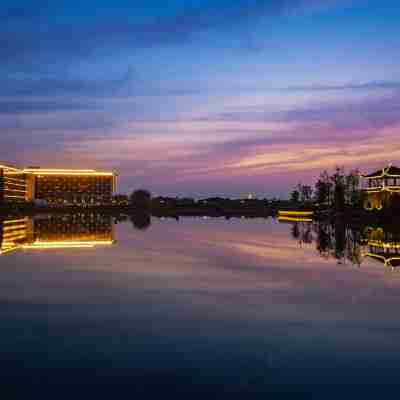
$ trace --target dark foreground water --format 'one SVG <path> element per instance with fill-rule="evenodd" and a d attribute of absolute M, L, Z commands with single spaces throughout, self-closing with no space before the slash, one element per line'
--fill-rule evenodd
<path fill-rule="evenodd" d="M 394 268 L 396 247 L 381 227 L 373 227 L 361 232 L 351 232 L 340 226 L 319 226 L 304 222 L 292 224 L 269 220 L 182 219 L 178 221 L 153 219 L 146 230 L 147 220 L 115 224 L 109 217 L 71 217 L 2 222 L 3 253 L 0 257 L 0 349 L 1 361 L 0 388 L 10 390 L 21 397 L 32 397 L 36 390 L 42 397 L 50 393 L 56 398 L 68 393 L 77 397 L 95 398 L 101 395 L 115 396 L 123 392 L 125 396 L 172 398 L 204 398 L 237 397 L 262 398 L 273 393 L 275 398 L 374 398 L 391 393 L 400 387 L 399 373 L 400 357 L 400 270 Z M 390 250 L 391 257 L 381 254 Z"/>

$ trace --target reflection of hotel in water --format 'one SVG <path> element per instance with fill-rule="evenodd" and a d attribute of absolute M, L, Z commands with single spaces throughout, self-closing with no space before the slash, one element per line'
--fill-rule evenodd
<path fill-rule="evenodd" d="M 315 247 L 324 258 L 334 257 L 342 262 L 346 260 L 350 261 L 355 265 L 360 265 L 363 259 L 367 258 L 378 262 L 387 267 L 400 267 L 400 229 L 395 226 L 385 227 L 377 226 L 373 227 L 369 226 L 360 231 L 345 225 L 344 221 L 337 221 L 337 223 L 322 223 L 312 222 L 312 219 L 304 216 L 294 217 L 296 216 L 280 215 L 279 222 L 292 224 L 291 235 L 302 244 L 306 243 L 315 243 Z"/>
<path fill-rule="evenodd" d="M 375 260 L 389 267 L 400 267 L 400 232 L 395 232 L 386 231 L 381 227 L 367 227 L 363 234 L 363 244 L 367 249 L 365 256 Z"/>
<path fill-rule="evenodd" d="M 31 235 L 33 231 L 32 226 L 32 220 L 25 218 L 9 218 L 11 219 L 0 220 L 0 255 L 10 252 L 22 247 L 25 244 L 32 241 L 32 237 Z"/>
<path fill-rule="evenodd" d="M 22 218 L 6 219 L 0 220 L 0 254 L 4 254 L 19 249 L 51 249 L 74 248 L 91 248 L 99 246 L 106 246 L 114 243 L 114 230 L 111 216 L 95 214 L 76 214 L 72 215 L 55 215 L 39 219 Z"/>

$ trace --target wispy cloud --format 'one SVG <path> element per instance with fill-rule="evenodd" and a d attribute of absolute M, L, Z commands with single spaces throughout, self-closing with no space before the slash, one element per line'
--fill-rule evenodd
<path fill-rule="evenodd" d="M 149 3 L 141 1 L 135 3 L 134 7 L 125 2 L 108 5 L 109 10 L 101 10 L 95 14 L 87 11 L 95 4 L 79 4 L 79 9 L 87 15 L 82 21 L 75 22 L 72 30 L 70 23 L 58 23 L 57 15 L 63 13 L 71 13 L 78 5 L 70 2 L 66 5 L 46 2 L 39 8 L 36 2 L 25 5 L 5 7 L 0 17 L 3 22 L 0 32 L 0 52 L 3 63 L 25 60 L 35 63 L 31 58 L 35 54 L 41 60 L 47 57 L 54 57 L 66 59 L 70 57 L 87 57 L 97 51 L 105 53 L 123 48 L 148 48 L 185 42 L 196 33 L 212 29 L 223 29 L 267 17 L 271 18 L 295 10 L 323 4 L 327 2 L 312 0 L 251 0 L 234 2 L 222 0 L 216 2 L 206 1 L 197 7 L 183 1 L 174 1 L 166 8 L 165 2 L 153 0 L 151 6 L 154 17 L 148 17 Z"/>

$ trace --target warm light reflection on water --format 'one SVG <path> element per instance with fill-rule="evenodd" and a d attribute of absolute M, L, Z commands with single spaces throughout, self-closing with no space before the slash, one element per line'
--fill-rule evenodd
<path fill-rule="evenodd" d="M 128 384 L 145 392 L 155 392 L 154 382 L 159 382 L 162 388 L 181 388 L 182 393 L 214 393 L 215 389 L 244 393 L 297 392 L 306 395 L 320 392 L 314 381 L 334 387 L 338 382 L 360 387 L 367 377 L 374 375 L 376 385 L 385 383 L 395 376 L 396 366 L 400 360 L 400 323 L 396 317 L 400 301 L 400 274 L 386 259 L 395 258 L 398 235 L 392 227 L 368 226 L 354 231 L 340 223 L 332 225 L 301 221 L 280 222 L 272 219 L 164 219 L 137 217 L 116 224 L 114 217 L 90 215 L 50 216 L 32 219 L 2 220 L 2 255 L 0 259 L 0 313 L 3 323 L 0 351 L 10 366 L 1 382 L 30 381 L 33 376 L 50 376 L 54 382 L 65 383 L 70 380 L 85 384 L 103 381 L 116 384 Z"/>

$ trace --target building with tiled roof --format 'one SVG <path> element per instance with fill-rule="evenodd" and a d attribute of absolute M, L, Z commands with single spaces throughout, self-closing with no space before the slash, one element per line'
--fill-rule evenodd
<path fill-rule="evenodd" d="M 369 174 L 361 175 L 363 182 L 362 189 L 361 189 L 363 196 L 363 204 L 365 209 L 380 209 L 390 207 L 395 202 L 400 201 L 400 168 L 389 164 L 388 166 Z"/>

